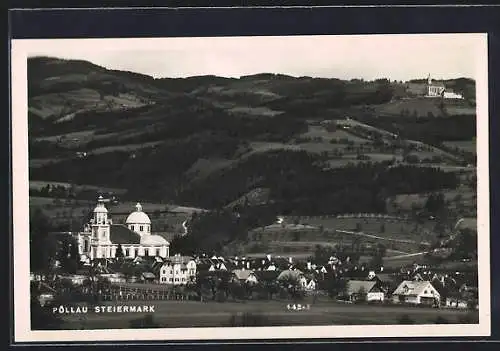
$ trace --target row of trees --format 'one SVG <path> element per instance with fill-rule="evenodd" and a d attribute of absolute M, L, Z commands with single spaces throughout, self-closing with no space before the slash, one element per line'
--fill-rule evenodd
<path fill-rule="evenodd" d="M 30 212 L 30 231 L 29 235 L 30 241 L 30 268 L 31 272 L 42 274 L 47 274 L 56 270 L 69 273 L 75 273 L 79 266 L 80 258 L 78 248 L 78 244 L 73 237 L 64 233 L 59 234 L 55 233 L 61 229 L 52 225 L 49 220 L 40 209 L 35 209 Z"/>

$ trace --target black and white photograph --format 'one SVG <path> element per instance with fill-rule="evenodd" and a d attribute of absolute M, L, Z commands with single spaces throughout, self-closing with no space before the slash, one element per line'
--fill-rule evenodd
<path fill-rule="evenodd" d="M 74 341 L 117 340 L 308 338 L 330 337 L 463 336 L 490 335 L 487 53 L 486 34 L 457 34 L 433 34 L 111 39 L 45 39 L 12 41 L 14 283 L 16 332 L 23 339 Z"/>

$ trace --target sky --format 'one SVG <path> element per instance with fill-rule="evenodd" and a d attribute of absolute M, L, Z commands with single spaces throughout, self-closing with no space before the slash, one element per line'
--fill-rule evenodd
<path fill-rule="evenodd" d="M 125 70 L 149 75 L 158 78 L 169 77 L 174 78 L 201 75 L 212 75 L 232 77 L 261 73 L 279 73 L 288 75 L 346 79 L 361 78 L 367 80 L 386 78 L 393 80 L 406 80 L 431 76 L 436 79 L 445 79 L 462 77 L 475 78 L 478 65 L 486 62 L 487 52 L 482 52 L 486 35 L 478 34 L 443 34 L 409 35 L 393 35 L 254 37 L 109 39 L 54 39 L 30 40 L 28 56 L 46 56 L 85 60 L 110 69 Z"/>

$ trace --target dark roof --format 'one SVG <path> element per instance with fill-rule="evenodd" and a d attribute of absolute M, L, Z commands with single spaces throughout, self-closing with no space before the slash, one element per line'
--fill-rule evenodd
<path fill-rule="evenodd" d="M 377 279 L 382 282 L 390 282 L 394 280 L 395 278 L 395 276 L 391 274 L 387 273 L 379 273 L 377 274 L 376 274 L 374 279 Z"/>
<path fill-rule="evenodd" d="M 117 244 L 140 244 L 140 235 L 132 231 L 125 226 L 120 224 L 112 224 L 110 230 L 110 238 L 112 243 Z"/>
<path fill-rule="evenodd" d="M 276 280 L 276 279 L 280 273 L 279 271 L 267 271 L 263 270 L 265 271 L 254 271 L 255 276 L 260 280 L 265 281 L 269 281 Z"/>

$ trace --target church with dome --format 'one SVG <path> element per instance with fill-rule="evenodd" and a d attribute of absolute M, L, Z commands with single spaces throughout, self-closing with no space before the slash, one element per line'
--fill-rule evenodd
<path fill-rule="evenodd" d="M 158 256 L 164 258 L 169 257 L 169 244 L 167 240 L 161 236 L 152 234 L 151 229 L 151 221 L 148 215 L 142 209 L 142 207 L 138 202 L 134 210 L 127 218 L 125 224 L 114 224 L 109 216 L 102 197 L 100 196 L 92 217 L 81 232 L 77 236 L 79 251 L 82 261 L 92 260 L 98 258 L 115 258 L 119 246 L 122 249 L 123 257 L 132 258 L 143 256 Z"/>

